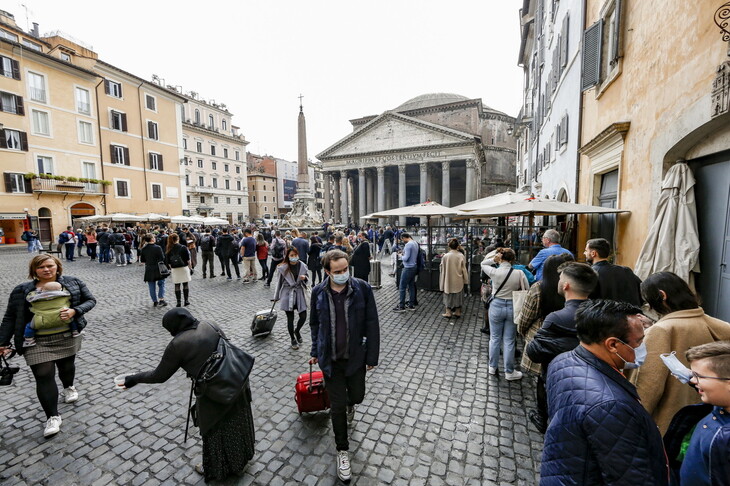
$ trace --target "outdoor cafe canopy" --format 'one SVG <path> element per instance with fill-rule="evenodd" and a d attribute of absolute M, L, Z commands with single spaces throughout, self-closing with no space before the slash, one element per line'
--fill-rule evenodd
<path fill-rule="evenodd" d="M 459 212 L 453 208 L 447 207 L 435 202 L 427 201 L 426 202 L 408 206 L 373 213 L 360 217 L 364 219 L 385 218 L 394 216 L 417 217 L 437 217 L 454 216 Z"/>
<path fill-rule="evenodd" d="M 456 219 L 466 219 L 508 216 L 528 215 L 532 216 L 547 215 L 580 214 L 611 214 L 629 212 L 629 211 L 616 208 L 611 208 L 573 203 L 564 202 L 546 199 L 535 198 L 521 201 L 514 202 L 472 211 L 460 211 Z"/>

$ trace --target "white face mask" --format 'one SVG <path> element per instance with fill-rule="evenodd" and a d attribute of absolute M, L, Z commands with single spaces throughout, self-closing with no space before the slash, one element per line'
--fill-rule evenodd
<path fill-rule="evenodd" d="M 660 355 L 660 357 L 665 365 L 673 376 L 683 384 L 687 384 L 692 377 L 691 370 L 684 366 L 680 360 L 676 356 L 676 351 L 672 351 L 671 353 L 664 353 Z"/>
<path fill-rule="evenodd" d="M 635 359 L 632 363 L 627 361 L 617 352 L 616 353 L 619 357 L 625 364 L 624 369 L 632 369 L 639 368 L 644 362 L 647 356 L 646 343 L 642 342 L 640 346 L 636 348 L 632 348 L 635 354 Z M 627 344 L 620 340 L 618 340 L 628 347 L 632 347 Z"/>
<path fill-rule="evenodd" d="M 350 276 L 349 274 L 349 270 L 344 273 L 331 275 L 331 277 L 334 283 L 338 285 L 343 285 L 348 282 Z"/>

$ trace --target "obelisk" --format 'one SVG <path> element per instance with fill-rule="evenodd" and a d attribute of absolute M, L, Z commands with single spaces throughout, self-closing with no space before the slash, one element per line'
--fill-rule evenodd
<path fill-rule="evenodd" d="M 316 207 L 315 199 L 309 184 L 309 176 L 307 152 L 306 137 L 306 123 L 301 100 L 302 96 L 300 94 L 300 110 L 298 118 L 298 169 L 297 190 L 295 194 L 292 209 L 285 217 L 285 223 L 292 227 L 303 228 L 319 228 L 323 222 L 323 217 Z"/>

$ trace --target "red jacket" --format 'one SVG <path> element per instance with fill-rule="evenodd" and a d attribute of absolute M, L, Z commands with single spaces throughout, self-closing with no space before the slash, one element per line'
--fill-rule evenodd
<path fill-rule="evenodd" d="M 266 260 L 268 257 L 268 247 L 267 243 L 262 245 L 257 245 L 256 249 L 257 259 L 262 260 Z"/>

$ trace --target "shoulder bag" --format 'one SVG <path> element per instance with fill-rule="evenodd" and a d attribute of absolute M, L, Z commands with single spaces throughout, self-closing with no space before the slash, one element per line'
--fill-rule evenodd
<path fill-rule="evenodd" d="M 487 299 L 486 304 L 485 302 L 485 307 L 488 308 L 491 303 L 494 299 L 496 294 L 500 292 L 500 291 L 509 279 L 514 269 L 515 268 L 510 268 L 510 269 L 507 275 L 496 291 L 491 294 Z"/>
<path fill-rule="evenodd" d="M 168 277 L 171 273 L 169 268 L 165 263 L 164 261 L 160 261 L 157 265 L 158 265 L 158 271 L 161 277 Z"/>

